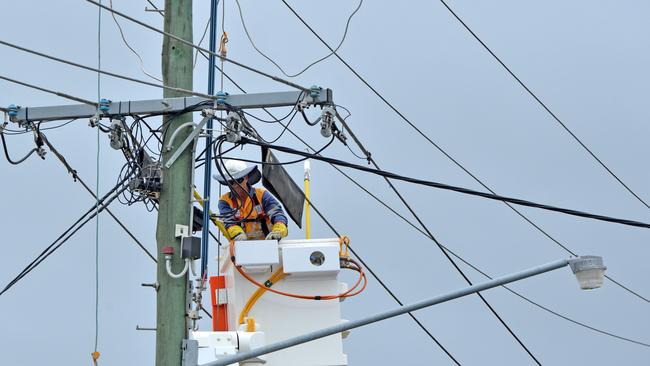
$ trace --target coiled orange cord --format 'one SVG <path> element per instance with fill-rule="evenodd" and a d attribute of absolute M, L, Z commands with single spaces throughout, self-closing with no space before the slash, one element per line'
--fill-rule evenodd
<path fill-rule="evenodd" d="M 270 288 L 258 282 L 249 275 L 243 271 L 240 265 L 236 265 L 236 259 L 234 253 L 235 242 L 231 241 L 229 248 L 232 263 L 239 273 L 250 282 L 262 289 L 284 296 L 309 300 L 331 300 L 350 297 L 358 294 L 365 290 L 367 283 L 367 279 L 361 266 L 354 260 L 350 258 L 342 257 L 341 259 L 348 263 L 351 263 L 355 266 L 345 267 L 359 272 L 359 277 L 353 286 L 343 293 L 335 295 L 314 295 L 314 296 L 295 294 L 285 292 Z M 359 290 L 355 291 L 362 281 L 363 281 L 363 285 Z"/>

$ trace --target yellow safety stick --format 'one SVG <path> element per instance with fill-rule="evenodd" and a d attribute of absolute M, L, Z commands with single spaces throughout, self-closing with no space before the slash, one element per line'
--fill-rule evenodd
<path fill-rule="evenodd" d="M 310 164 L 308 159 L 304 163 L 304 191 L 306 200 L 305 205 L 305 227 L 306 239 L 309 240 L 311 236 L 310 223 L 310 200 L 309 202 L 310 192 L 309 188 L 310 186 Z"/>
<path fill-rule="evenodd" d="M 211 216 L 211 221 L 218 227 L 221 232 L 228 240 L 232 239 L 228 233 L 227 229 L 225 227 L 222 222 L 217 219 L 212 217 L 213 213 L 210 209 L 209 214 L 210 218 Z M 204 201 L 203 199 L 197 190 L 193 191 L 194 198 L 198 201 L 200 205 L 204 208 Z"/>

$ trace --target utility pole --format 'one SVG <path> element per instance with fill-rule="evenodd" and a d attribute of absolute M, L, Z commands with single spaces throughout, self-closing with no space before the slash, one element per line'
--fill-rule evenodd
<path fill-rule="evenodd" d="M 190 215 L 191 179 L 193 172 L 192 153 L 193 146 L 189 146 L 169 169 L 163 168 L 163 183 L 159 201 L 159 209 L 156 234 L 158 254 L 157 275 L 159 286 L 157 293 L 156 360 L 156 366 L 181 366 L 182 349 L 182 341 L 187 335 L 186 313 L 188 309 L 188 281 L 187 275 L 175 280 L 167 274 L 162 247 L 172 246 L 175 253 L 172 260 L 172 271 L 177 274 L 184 268 L 184 262 L 180 257 L 180 239 L 175 237 L 175 224 L 190 225 Z M 164 36 L 162 52 L 162 72 L 164 85 L 193 90 L 192 47 Z M 164 23 L 164 30 L 189 42 L 193 42 L 192 23 L 192 0 L 165 0 Z M 164 129 L 164 147 L 171 135 L 181 124 L 192 121 L 192 113 L 179 115 L 169 115 L 162 119 L 164 123 L 170 122 Z M 175 137 L 175 141 L 183 141 L 192 130 L 186 128 Z M 166 89 L 163 93 L 164 98 L 186 96 Z M 172 155 L 180 143 L 175 143 L 173 151 L 162 151 L 163 162 Z"/>

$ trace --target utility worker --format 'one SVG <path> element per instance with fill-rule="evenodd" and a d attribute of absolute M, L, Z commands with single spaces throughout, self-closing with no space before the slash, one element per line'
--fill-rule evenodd
<path fill-rule="evenodd" d="M 226 160 L 224 166 L 226 171 L 223 175 L 215 173 L 214 177 L 223 185 L 229 186 L 231 192 L 221 195 L 218 206 L 222 219 L 230 237 L 234 240 L 278 240 L 287 236 L 288 232 L 287 225 L 287 218 L 279 202 L 267 191 L 263 188 L 256 188 L 252 186 L 261 180 L 261 174 L 256 165 L 248 166 L 245 162 L 238 160 Z"/>

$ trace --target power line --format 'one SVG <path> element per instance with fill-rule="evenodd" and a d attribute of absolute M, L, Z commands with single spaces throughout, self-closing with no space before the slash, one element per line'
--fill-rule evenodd
<path fill-rule="evenodd" d="M 573 319 L 569 317 L 542 305 L 517 292 L 506 286 L 503 286 L 509 291 L 526 301 L 536 306 L 541 309 L 570 322 L 596 332 L 626 341 L 638 344 L 644 346 L 650 346 L 650 344 L 635 340 L 612 333 Z M 363 191 L 406 223 L 426 237 L 431 240 L 428 234 L 405 217 L 358 182 L 353 178 L 347 174 L 336 165 L 330 164 L 337 171 Z M 491 277 L 471 263 L 444 245 L 442 247 L 453 256 L 479 273 L 490 279 Z M 307 142 L 287 127 L 289 132 L 311 150 L 315 151 Z"/>
<path fill-rule="evenodd" d="M 37 51 L 20 46 L 1 40 L 0 39 L 0 44 L 35 55 L 72 66 L 93 72 L 137 83 L 154 87 L 202 97 L 209 99 L 215 99 L 217 97 L 181 88 L 162 85 L 122 75 L 81 64 L 50 55 Z"/>
<path fill-rule="evenodd" d="M 211 16 L 206 23 L 202 36 L 199 41 L 198 46 L 202 46 L 201 45 L 206 35 L 210 25 L 211 21 Z M 196 62 L 197 64 L 199 50 L 197 49 L 195 52 L 193 66 L 193 70 L 196 66 Z"/>
<path fill-rule="evenodd" d="M 585 218 L 631 226 L 646 228 L 650 228 L 648 223 L 602 215 L 594 214 L 586 212 L 543 204 L 521 199 L 487 193 L 456 186 L 404 176 L 379 169 L 375 169 L 364 166 L 343 161 L 282 146 L 265 143 L 246 138 L 242 138 L 241 142 L 266 147 L 275 150 L 283 152 L 323 161 L 333 164 L 378 175 L 387 178 L 408 182 L 415 184 L 452 191 L 493 200 L 502 201 L 524 206 L 542 209 Z M 258 162 L 254 160 L 249 160 L 252 162 Z"/>
<path fill-rule="evenodd" d="M 163 80 L 153 75 L 146 71 L 144 67 L 144 62 L 141 56 L 127 41 L 122 27 L 113 13 L 110 13 L 115 23 L 118 28 L 122 40 L 126 47 L 138 58 L 140 65 L 140 69 L 144 74 L 157 81 L 163 82 Z M 109 0 L 109 5 L 112 10 L 113 4 L 112 0 Z"/>
<path fill-rule="evenodd" d="M 506 289 L 526 301 L 551 314 L 559 317 L 574 324 L 599 333 L 643 346 L 648 345 L 646 343 L 612 333 L 573 319 L 538 303 L 511 289 L 506 287 Z M 345 177 L 389 210 L 427 238 L 432 239 L 429 235 L 375 195 L 335 165 L 329 164 Z M 453 256 L 483 275 L 489 278 L 487 274 L 445 246 L 441 244 L 443 248 Z M 315 151 L 308 143 L 287 126 L 276 120 L 291 134 L 311 150 Z M 337 232 L 328 220 L 312 205 L 317 213 L 324 221 L 329 228 L 338 236 Z M 396 301 L 401 304 L 401 303 L 374 273 L 370 270 L 371 273 Z M 644 298 L 613 279 L 611 277 L 605 276 L 611 281 L 645 300 Z M 412 315 L 413 320 L 432 338 L 435 339 L 427 329 Z M 224 75 L 241 91 L 245 93 L 245 90 L 226 74 Z M 265 109 L 266 113 L 274 119 L 274 115 Z M 367 267 L 365 262 L 363 266 Z"/>
<path fill-rule="evenodd" d="M 95 318 L 94 351 L 92 355 L 95 364 L 99 353 L 97 352 L 99 335 L 99 213 L 99 198 L 96 202 L 95 221 L 95 295 Z M 100 135 L 100 127 L 98 122 L 96 133 L 96 174 L 95 195 L 98 196 L 100 183 Z M 101 25 L 102 13 L 100 7 L 98 13 L 97 40 L 97 69 L 101 70 Z M 98 104 L 101 100 L 101 75 L 98 71 L 97 76 L 97 98 Z M 121 26 L 117 25 L 121 33 Z M 112 0 L 109 0 L 111 4 L 112 8 Z M 122 38 L 126 41 L 122 33 Z M 99 109 L 96 110 L 99 114 Z"/>
<path fill-rule="evenodd" d="M 307 91 L 309 89 L 290 81 L 274 76 L 221 55 L 210 51 L 172 34 L 156 28 L 116 10 L 112 9 L 93 0 L 85 0 L 88 2 L 102 8 L 139 25 L 165 36 L 175 40 L 195 49 L 211 54 L 223 61 L 228 62 L 255 73 L 273 80 L 303 91 Z"/>
<path fill-rule="evenodd" d="M 337 53 L 333 54 L 365 85 L 384 103 L 392 110 L 406 123 L 425 139 L 442 154 L 488 191 L 493 194 L 497 193 L 447 152 L 414 124 L 371 85 Z M 570 254 L 576 256 L 574 252 L 530 219 L 511 204 L 504 202 L 510 209 L 536 229 L 543 235 Z M 307 22 L 287 3 L 283 0 L 284 3 L 291 11 L 328 49 L 333 50 Z M 650 299 L 643 296 L 627 287 L 622 285 L 607 275 L 604 276 L 616 284 L 633 295 L 641 299 L 646 302 L 650 303 Z"/>
<path fill-rule="evenodd" d="M 372 269 L 359 255 L 353 248 L 350 248 L 351 251 L 364 267 L 397 304 L 401 306 L 405 305 L 403 303 L 378 276 Z M 409 316 L 427 335 L 446 354 L 455 364 L 460 365 L 460 364 L 456 359 L 433 335 L 420 321 L 413 313 L 408 313 Z M 333 226 L 317 208 L 313 203 L 309 203 L 317 214 L 326 224 L 335 235 L 339 235 L 337 230 Z M 302 142 L 308 147 L 315 151 L 301 138 L 281 122 L 267 109 L 263 108 L 264 111 L 272 118 L 273 118 L 290 132 L 294 136 Z M 226 73 L 222 74 L 237 88 L 242 92 L 247 93 L 244 89 Z M 205 57 L 207 58 L 206 54 L 200 53 Z M 215 66 L 218 70 L 223 72 L 222 70 Z"/>
<path fill-rule="evenodd" d="M 338 45 L 333 51 L 311 63 L 300 71 L 294 74 L 289 74 L 276 62 L 259 49 L 253 40 L 247 28 L 244 18 L 242 9 L 238 0 L 236 0 L 236 5 L 237 5 L 242 25 L 246 35 L 253 48 L 262 56 L 269 61 L 287 77 L 293 78 L 299 76 L 313 66 L 330 57 L 342 46 L 347 36 L 350 23 L 353 17 L 358 11 L 363 4 L 363 0 L 360 0 L 357 6 L 347 19 L 344 33 L 341 40 Z"/>
<path fill-rule="evenodd" d="M 475 33 L 449 6 L 444 0 L 439 0 L 454 17 L 491 55 L 516 81 L 557 123 L 599 164 L 632 195 L 640 202 L 650 210 L 650 205 L 637 194 L 625 183 L 599 158 L 595 154 L 581 139 L 577 137 L 557 115 L 523 82 Z"/>
<path fill-rule="evenodd" d="M 0 79 L 7 81 L 30 88 L 41 91 L 61 97 L 67 99 L 71 100 L 90 105 L 96 106 L 98 102 L 93 102 L 86 99 L 77 97 L 64 93 L 48 89 L 41 87 L 25 82 L 17 80 L 1 75 L 0 74 Z"/>
<path fill-rule="evenodd" d="M 97 197 L 93 191 L 70 165 L 60 152 L 54 147 L 44 134 L 40 133 L 40 135 L 43 141 L 48 147 L 50 151 L 54 154 L 65 167 L 69 174 L 71 174 L 74 180 L 79 182 L 84 188 L 93 198 L 97 199 Z M 154 261 L 156 261 L 156 259 L 152 254 L 135 236 L 124 224 L 122 221 L 117 218 L 109 208 L 105 208 L 106 211 L 114 220 L 128 235 L 140 248 L 149 257 Z"/>
<path fill-rule="evenodd" d="M 95 210 L 97 204 L 93 204 L 91 208 L 85 213 L 71 226 L 48 246 L 13 279 L 5 287 L 0 293 L 0 296 L 7 291 L 39 265 L 48 257 L 61 247 L 68 240 L 89 221 L 93 219 L 96 215 L 107 207 L 114 199 L 118 197 L 121 192 L 128 188 L 128 186 L 122 186 L 123 182 L 122 181 L 99 200 L 99 210 Z"/>

